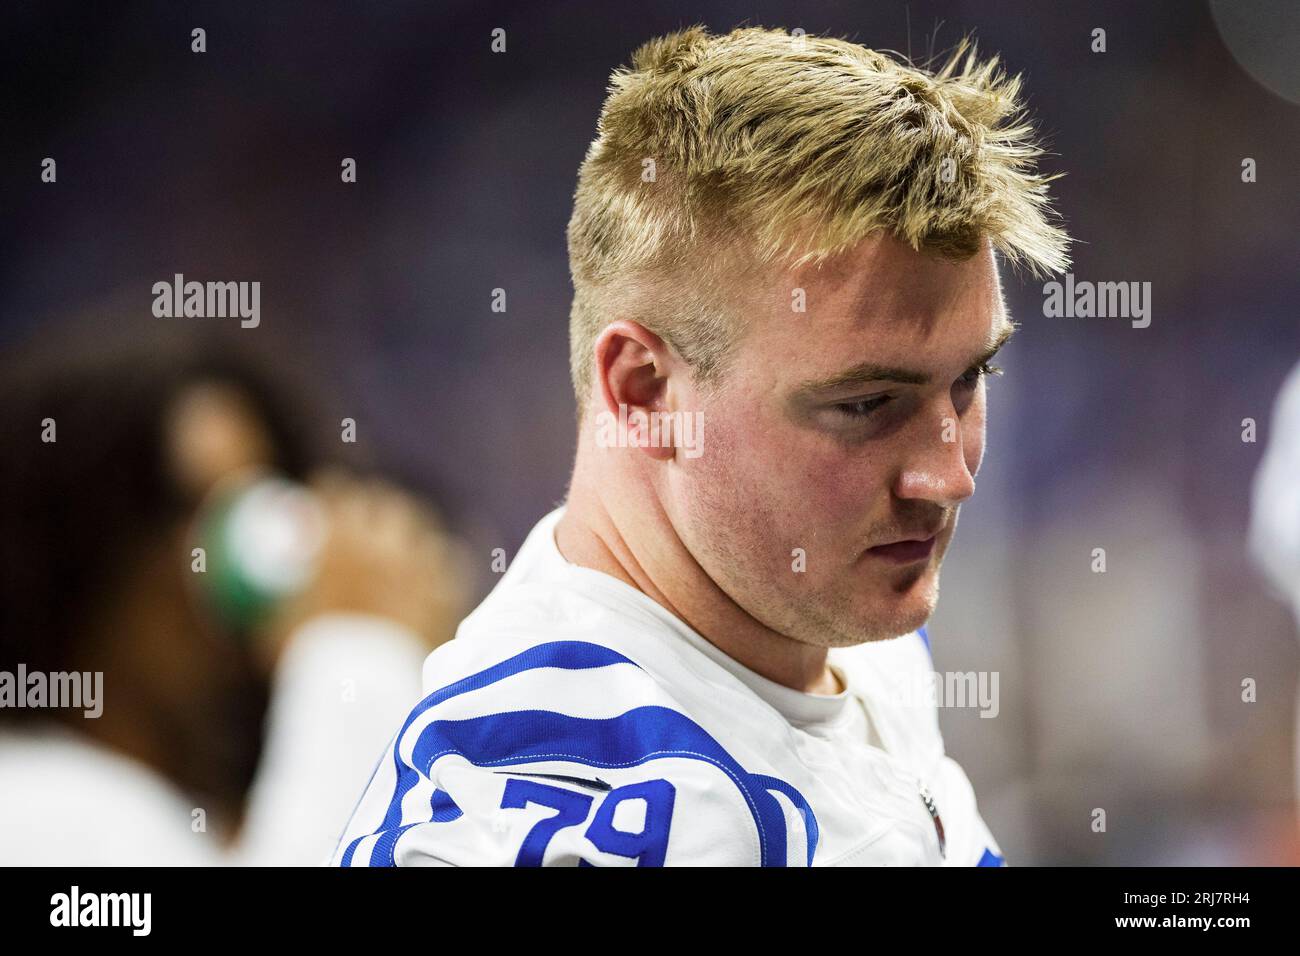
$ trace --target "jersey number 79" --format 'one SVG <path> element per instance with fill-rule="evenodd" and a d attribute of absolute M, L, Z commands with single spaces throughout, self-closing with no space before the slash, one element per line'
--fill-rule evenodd
<path fill-rule="evenodd" d="M 584 835 L 599 851 L 636 860 L 638 866 L 656 867 L 664 865 L 675 798 L 675 788 L 665 779 L 656 779 L 614 788 L 603 797 Z M 557 813 L 536 823 L 524 838 L 514 864 L 520 867 L 540 867 L 551 839 L 561 830 L 580 825 L 587 820 L 594 798 L 586 793 L 511 777 L 506 783 L 501 804 L 501 808 L 525 808 L 529 803 L 554 809 Z M 614 827 L 615 813 L 620 804 L 630 800 L 643 800 L 645 805 L 644 824 L 639 832 L 630 832 Z M 579 866 L 592 866 L 585 859 L 579 859 Z"/>

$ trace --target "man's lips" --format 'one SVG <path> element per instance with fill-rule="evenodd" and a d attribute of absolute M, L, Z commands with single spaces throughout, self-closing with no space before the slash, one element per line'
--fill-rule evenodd
<path fill-rule="evenodd" d="M 868 549 L 865 553 L 892 563 L 901 564 L 906 564 L 928 559 L 933 551 L 937 538 L 937 534 L 921 540 L 905 540 L 878 546 Z"/>

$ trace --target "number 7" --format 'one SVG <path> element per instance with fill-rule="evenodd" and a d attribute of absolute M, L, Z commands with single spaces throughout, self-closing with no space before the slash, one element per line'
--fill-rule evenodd
<path fill-rule="evenodd" d="M 556 832 L 564 828 L 585 822 L 592 803 L 592 796 L 573 791 L 511 777 L 506 783 L 501 808 L 524 808 L 529 802 L 557 810 L 557 814 L 538 821 L 525 837 L 515 861 L 516 867 L 540 867 L 548 844 Z"/>

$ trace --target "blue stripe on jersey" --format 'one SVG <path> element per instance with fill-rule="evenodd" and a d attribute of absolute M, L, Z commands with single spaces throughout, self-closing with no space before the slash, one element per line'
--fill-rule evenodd
<path fill-rule="evenodd" d="M 819 837 L 819 826 L 811 807 L 801 793 L 791 785 L 784 781 L 768 775 L 752 774 L 751 778 L 760 783 L 766 790 L 779 792 L 789 798 L 803 818 L 807 840 L 807 866 L 812 867 L 813 857 Z"/>
<path fill-rule="evenodd" d="M 795 788 L 777 778 L 749 773 L 705 730 L 678 711 L 657 706 L 643 706 L 609 719 L 582 718 L 541 710 L 509 712 L 462 720 L 434 721 L 422 731 L 413 749 L 414 764 L 428 774 L 434 762 L 449 754 L 458 754 L 477 766 L 500 766 L 539 761 L 564 760 L 607 769 L 636 766 L 653 759 L 672 758 L 698 759 L 716 766 L 730 777 L 745 799 L 759 832 L 762 866 L 786 866 L 786 830 L 784 812 L 769 790 L 778 790 L 788 796 L 808 821 L 808 865 L 816 848 L 818 829 L 811 808 Z"/>
<path fill-rule="evenodd" d="M 396 842 L 405 832 L 424 821 L 419 821 L 382 831 L 372 850 L 371 860 L 393 861 Z M 359 840 L 349 846 L 344 865 L 350 866 L 353 853 Z M 394 865 L 392 862 L 386 865 Z"/>
<path fill-rule="evenodd" d="M 430 799 L 431 817 L 431 822 L 450 822 L 462 816 L 463 812 L 446 791 L 436 787 Z"/>
<path fill-rule="evenodd" d="M 976 865 L 980 867 L 991 867 L 1006 866 L 1004 857 L 998 855 L 986 847 L 979 861 Z"/>
<path fill-rule="evenodd" d="M 430 693 L 413 708 L 396 736 L 393 746 L 393 759 L 397 777 L 394 793 L 385 816 L 375 833 L 393 831 L 400 827 L 402 816 L 402 799 L 418 782 L 419 774 L 400 757 L 400 744 L 411 724 L 429 709 L 458 695 L 485 687 L 518 673 L 542 667 L 556 667 L 573 670 L 600 667 L 618 663 L 633 663 L 627 658 L 603 646 L 577 641 L 559 641 L 534 646 L 506 660 Z M 351 866 L 352 856 L 363 837 L 356 838 L 348 847 L 341 861 L 342 866 Z M 395 836 L 384 859 L 378 855 L 378 844 L 371 858 L 393 866 L 392 853 Z"/>
<path fill-rule="evenodd" d="M 402 826 L 402 798 L 439 758 L 455 752 L 477 767 L 562 759 L 607 768 L 635 766 L 653 759 L 671 757 L 698 759 L 713 764 L 729 776 L 746 800 L 760 837 L 761 866 L 786 866 L 786 833 L 784 812 L 769 791 L 776 790 L 788 796 L 806 820 L 808 864 L 813 860 L 819 830 L 811 808 L 797 789 L 774 777 L 749 773 L 706 731 L 683 714 L 663 707 L 645 706 L 608 719 L 582 718 L 541 710 L 494 713 L 471 719 L 434 721 L 421 732 L 413 749 L 414 767 L 402 761 L 397 743 L 393 748 L 398 780 L 389 809 L 378 831 L 384 833 L 371 855 L 373 865 L 394 865 L 393 853 L 397 839 L 410 825 Z M 446 699 L 526 670 L 545 666 L 579 669 L 632 661 L 607 648 L 583 642 L 566 641 L 541 645 L 427 696 L 404 723 L 398 743 L 417 716 Z M 349 867 L 360 836 L 348 848 L 341 865 Z"/>
<path fill-rule="evenodd" d="M 922 626 L 917 629 L 917 631 L 923 642 L 927 651 L 930 655 L 933 662 L 932 650 L 926 627 Z"/>

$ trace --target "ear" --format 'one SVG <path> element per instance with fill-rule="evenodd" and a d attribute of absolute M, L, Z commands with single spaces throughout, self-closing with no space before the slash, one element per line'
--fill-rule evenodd
<path fill-rule="evenodd" d="M 635 321 L 617 320 L 606 327 L 595 342 L 596 395 L 600 410 L 596 426 L 619 447 L 635 448 L 658 460 L 671 460 L 676 452 L 670 428 L 651 428 L 651 421 L 670 422 L 674 401 L 672 389 L 674 378 L 686 374 L 686 364 L 667 342 Z"/>

